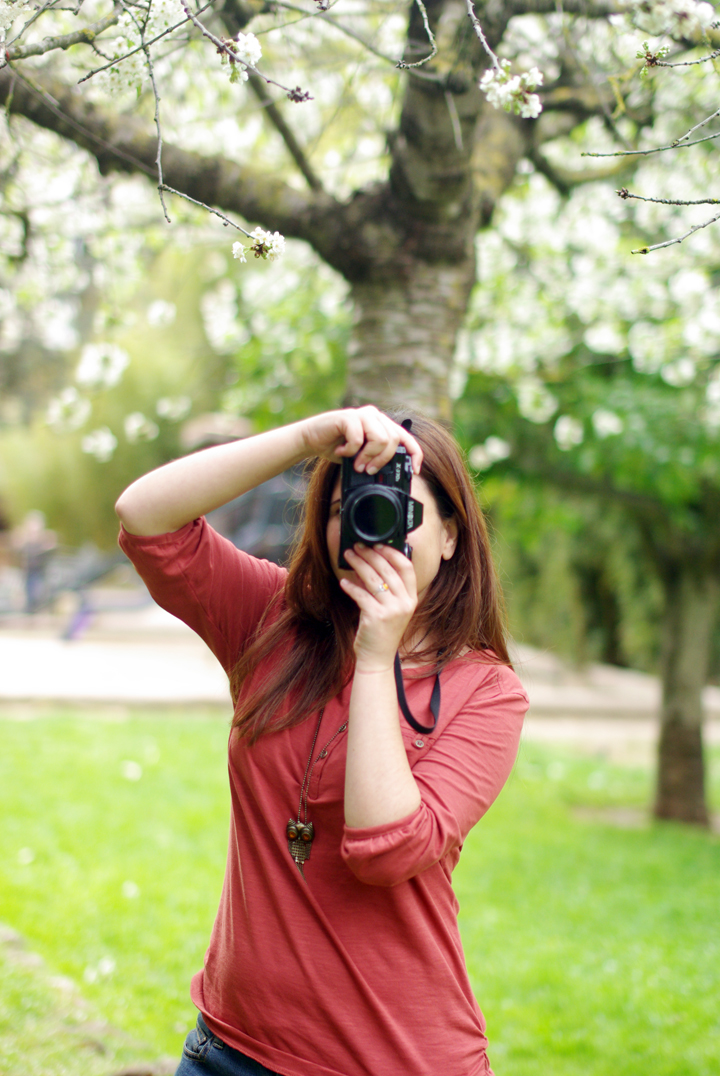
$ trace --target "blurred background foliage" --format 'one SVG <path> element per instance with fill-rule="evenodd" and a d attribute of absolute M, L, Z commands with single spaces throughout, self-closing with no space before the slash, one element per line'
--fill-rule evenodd
<path fill-rule="evenodd" d="M 118 381 L 81 394 L 92 406 L 80 425 L 48 422 L 50 389 L 72 378 L 87 338 L 56 361 L 59 379 L 48 368 L 44 391 L 38 391 L 34 378 L 19 385 L 14 410 L 5 396 L 5 421 L 0 425 L 0 500 L 10 523 L 18 524 L 29 510 L 40 509 L 63 543 L 76 546 L 91 540 L 103 549 L 113 548 L 118 531 L 113 505 L 120 492 L 138 476 L 182 454 L 192 445 L 182 444 L 185 424 L 207 413 L 243 414 L 259 430 L 334 406 L 342 395 L 344 353 L 349 323 L 342 284 L 307 249 L 296 243 L 282 265 L 251 264 L 240 274 L 223 246 L 201 244 L 188 251 L 170 247 L 148 254 L 144 273 L 118 312 L 108 314 L 96 293 L 94 315 L 86 319 L 103 331 L 86 333 L 90 340 L 99 338 L 124 352 L 130 358 Z M 115 440 L 106 457 L 87 450 L 88 431 L 106 429 Z M 127 421 L 129 416 L 143 416 L 148 426 L 128 435 Z"/>

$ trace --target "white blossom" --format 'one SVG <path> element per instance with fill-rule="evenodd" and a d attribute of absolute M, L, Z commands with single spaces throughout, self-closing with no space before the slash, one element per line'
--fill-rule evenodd
<path fill-rule="evenodd" d="M 258 38 L 252 33 L 245 34 L 239 31 L 235 39 L 236 43 L 233 50 L 239 61 L 246 64 L 251 67 L 256 67 L 262 56 L 262 49 Z"/>
<path fill-rule="evenodd" d="M 712 5 L 703 1 L 691 0 L 630 0 L 630 12 L 633 23 L 645 32 L 658 36 L 666 34 L 676 38 L 693 38 L 709 28 L 716 19 L 716 15 Z"/>
<path fill-rule="evenodd" d="M 177 309 L 174 303 L 160 299 L 154 301 L 148 306 L 146 314 L 147 320 L 150 325 L 154 327 L 162 327 L 170 325 L 175 321 Z"/>
<path fill-rule="evenodd" d="M 664 362 L 666 354 L 665 338 L 661 327 L 650 322 L 638 321 L 631 326 L 628 335 L 628 345 L 634 367 L 638 372 L 652 374 L 658 371 Z"/>
<path fill-rule="evenodd" d="M 563 415 L 558 418 L 553 431 L 556 442 L 561 450 L 566 451 L 582 443 L 584 435 L 583 425 L 579 420 L 567 415 Z"/>
<path fill-rule="evenodd" d="M 489 436 L 484 443 L 473 446 L 468 455 L 469 462 L 475 470 L 484 470 L 492 466 L 495 462 L 509 457 L 511 453 L 511 447 L 508 442 L 496 436 Z"/>
<path fill-rule="evenodd" d="M 677 359 L 673 362 L 668 363 L 662 366 L 660 373 L 663 380 L 668 384 L 674 387 L 682 387 L 690 384 L 695 380 L 697 373 L 697 368 L 695 362 L 689 357 L 685 356 Z"/>
<path fill-rule="evenodd" d="M 252 242 L 247 248 L 240 242 L 235 242 L 232 247 L 233 258 L 246 262 L 248 253 L 254 253 L 255 257 L 273 261 L 285 252 L 285 238 L 277 231 L 272 233 L 258 226 L 248 235 Z"/>
<path fill-rule="evenodd" d="M 584 335 L 584 341 L 588 348 L 595 352 L 600 354 L 617 355 L 623 351 L 626 345 L 624 336 L 618 328 L 606 322 L 600 322 L 588 328 Z"/>
<path fill-rule="evenodd" d="M 134 412 L 127 415 L 124 420 L 124 430 L 127 440 L 131 443 L 154 440 L 159 435 L 159 429 L 156 423 L 148 419 L 145 415 L 140 412 Z"/>
<path fill-rule="evenodd" d="M 120 16 L 116 29 L 116 35 L 109 46 L 105 46 L 110 59 L 118 61 L 115 65 L 100 73 L 93 80 L 98 87 L 113 95 L 128 90 L 138 93 L 149 76 L 145 54 L 141 49 L 125 59 L 121 58 L 142 44 L 143 38 L 147 43 L 186 17 L 180 0 L 151 0 L 146 4 L 141 2 L 131 10 L 127 8 Z M 104 37 L 103 44 L 109 39 Z"/>
<path fill-rule="evenodd" d="M 100 427 L 82 438 L 81 447 L 83 452 L 94 456 L 98 462 L 107 462 L 111 459 L 117 445 L 117 439 L 107 427 Z"/>
<path fill-rule="evenodd" d="M 530 377 L 517 382 L 516 391 L 518 402 L 518 409 L 523 417 L 536 423 L 544 423 L 554 414 L 558 407 L 558 401 L 539 379 Z"/>
<path fill-rule="evenodd" d="M 96 388 L 109 388 L 115 386 L 120 380 L 125 369 L 130 361 L 129 354 L 116 345 L 110 343 L 86 344 L 81 353 L 80 362 L 75 372 L 75 379 L 79 384 Z"/>
<path fill-rule="evenodd" d="M 538 95 L 531 92 L 542 84 L 543 76 L 537 67 L 516 76 L 510 76 L 510 61 L 501 59 L 499 67 L 492 66 L 482 76 L 479 87 L 493 106 L 526 118 L 536 118 L 542 110 L 542 104 Z"/>
<path fill-rule="evenodd" d="M 46 414 L 46 421 L 48 425 L 59 431 L 70 431 L 78 429 L 85 424 L 90 414 L 91 408 L 90 401 L 80 395 L 75 387 L 70 386 L 62 390 L 58 396 L 50 400 Z"/>
<path fill-rule="evenodd" d="M 79 335 L 74 323 L 77 313 L 76 304 L 55 298 L 51 298 L 37 305 L 33 312 L 33 320 L 35 324 L 38 339 L 48 350 L 63 351 L 68 351 L 77 347 L 79 343 Z"/>
<path fill-rule="evenodd" d="M 238 32 L 235 40 L 228 39 L 223 43 L 231 50 L 232 56 L 226 52 L 222 53 L 221 62 L 224 64 L 230 61 L 230 82 L 248 81 L 247 66 L 255 68 L 262 55 L 261 46 L 256 36 L 251 33 Z"/>
<path fill-rule="evenodd" d="M 34 8 L 23 0 L 0 0 L 0 40 L 4 40 L 4 33 L 13 23 L 16 19 L 23 18 L 28 18 L 33 12 Z"/>
<path fill-rule="evenodd" d="M 623 431 L 624 425 L 623 420 L 615 413 L 611 411 L 602 409 L 597 409 L 592 416 L 592 422 L 595 433 L 598 438 L 603 439 L 609 436 L 618 435 Z"/>
<path fill-rule="evenodd" d="M 191 410 L 192 404 L 190 397 L 186 396 L 179 396 L 177 397 L 164 397 L 157 400 L 156 407 L 156 412 L 158 416 L 169 421 L 179 421 L 187 416 Z"/>

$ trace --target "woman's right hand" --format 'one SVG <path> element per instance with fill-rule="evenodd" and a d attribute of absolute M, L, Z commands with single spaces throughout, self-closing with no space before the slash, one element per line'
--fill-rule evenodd
<path fill-rule="evenodd" d="M 419 475 L 422 462 L 422 449 L 411 433 L 373 406 L 369 405 L 364 407 L 332 411 L 309 418 L 302 423 L 304 439 L 308 449 L 308 455 L 320 456 L 338 463 L 342 457 L 358 456 L 355 465 L 355 471 L 373 474 L 391 460 L 400 444 L 406 448 L 411 458 L 414 473 Z"/>

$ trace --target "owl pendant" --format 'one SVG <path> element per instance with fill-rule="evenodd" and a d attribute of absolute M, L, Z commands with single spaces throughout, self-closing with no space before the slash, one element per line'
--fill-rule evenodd
<path fill-rule="evenodd" d="M 314 827 L 312 821 L 305 824 L 290 819 L 287 824 L 286 831 L 290 853 L 303 877 L 303 863 L 310 858 L 311 847 L 314 836 Z"/>

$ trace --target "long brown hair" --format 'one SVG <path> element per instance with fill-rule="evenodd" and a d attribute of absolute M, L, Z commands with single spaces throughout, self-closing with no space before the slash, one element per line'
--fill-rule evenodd
<path fill-rule="evenodd" d="M 302 526 L 295 543 L 284 588 L 271 603 L 249 646 L 231 673 L 231 688 L 236 707 L 233 726 L 253 743 L 261 734 L 294 726 L 335 696 L 352 677 L 354 665 L 353 643 L 359 617 L 358 607 L 339 586 L 329 558 L 326 535 L 332 493 L 339 473 L 339 464 L 321 458 L 311 462 Z M 387 413 L 396 422 L 412 418 L 412 433 L 424 451 L 420 475 L 433 493 L 441 518 L 455 520 L 459 536 L 453 558 L 444 561 L 415 613 L 413 626 L 427 642 L 426 648 L 412 654 L 434 672 L 468 649 L 483 653 L 486 661 L 510 665 L 506 644 L 502 600 L 492 560 L 487 529 L 459 446 L 444 427 L 419 413 L 405 411 Z M 281 660 L 267 660 L 281 653 Z M 443 648 L 438 659 L 438 643 Z"/>

